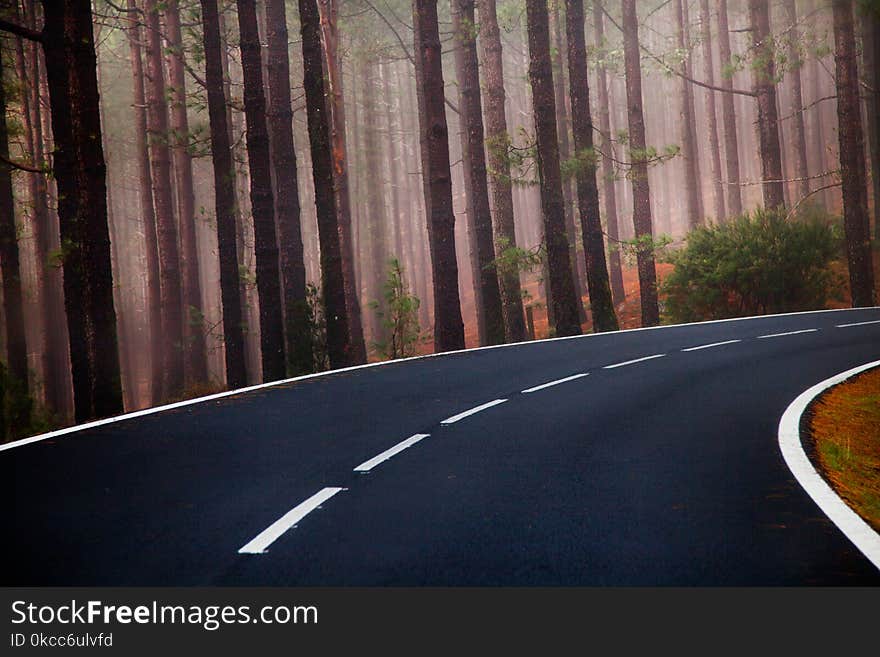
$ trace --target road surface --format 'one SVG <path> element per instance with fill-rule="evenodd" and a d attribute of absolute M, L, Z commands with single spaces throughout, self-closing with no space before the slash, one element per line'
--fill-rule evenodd
<path fill-rule="evenodd" d="M 6 539 L 0 575 L 2 585 L 243 585 L 554 586 L 879 585 L 880 573 L 819 510 L 785 466 L 777 442 L 777 424 L 788 404 L 806 388 L 841 371 L 880 358 L 880 308 L 790 315 L 604 334 L 471 351 L 365 368 L 293 382 L 147 415 L 0 451 L 0 476 L 7 489 Z"/>

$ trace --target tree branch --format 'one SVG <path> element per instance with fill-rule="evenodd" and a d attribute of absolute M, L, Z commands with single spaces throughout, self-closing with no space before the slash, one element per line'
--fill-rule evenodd
<path fill-rule="evenodd" d="M 1 162 L 15 169 L 31 173 L 44 174 L 48 173 L 47 169 L 32 166 L 25 163 L 15 161 L 1 154 L 0 155 L 0 162 Z"/>
<path fill-rule="evenodd" d="M 6 20 L 0 19 L 0 31 L 4 31 L 29 40 L 41 43 L 43 40 L 43 36 L 41 32 L 29 28 Z"/>

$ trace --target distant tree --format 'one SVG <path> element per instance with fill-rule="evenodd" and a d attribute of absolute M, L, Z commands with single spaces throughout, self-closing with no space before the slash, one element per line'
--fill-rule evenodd
<path fill-rule="evenodd" d="M 417 87 L 421 96 L 419 104 L 419 127 L 422 144 L 422 172 L 428 218 L 428 230 L 433 278 L 434 306 L 434 348 L 438 352 L 465 348 L 464 333 L 458 288 L 458 267 L 456 258 L 452 193 L 447 124 L 445 113 L 445 98 L 436 0 L 413 0 L 414 52 Z"/>
<path fill-rule="evenodd" d="M 736 216 L 742 213 L 742 206 L 737 135 L 736 116 L 734 102 L 734 95 L 730 93 L 721 93 L 721 103 L 725 161 L 726 183 L 725 187 L 726 195 L 726 209 L 728 214 Z M 732 59 L 727 4 L 727 0 L 718 0 L 717 11 L 718 38 L 720 62 L 722 73 L 720 86 L 731 91 L 733 87 L 732 73 L 725 74 L 725 69 L 731 66 Z"/>
<path fill-rule="evenodd" d="M 450 0 L 458 7 L 457 46 L 461 51 L 460 104 L 460 117 L 466 136 L 465 149 L 468 155 L 468 167 L 464 174 L 470 181 L 471 200 L 473 209 L 478 271 L 475 286 L 480 288 L 481 306 L 485 328 L 485 344 L 501 344 L 505 338 L 501 298 L 497 271 L 491 266 L 495 256 L 492 221 L 488 189 L 486 160 L 484 149 L 484 134 L 482 112 L 482 96 L 479 81 L 478 59 L 476 42 L 477 34 L 474 0 Z"/>
<path fill-rule="evenodd" d="M 748 0 L 753 56 L 752 67 L 753 87 L 757 100 L 758 118 L 756 123 L 759 145 L 759 152 L 763 185 L 763 199 L 765 208 L 770 209 L 785 205 L 783 175 L 779 134 L 776 86 L 775 50 L 770 25 L 770 4 L 765 0 Z"/>
<path fill-rule="evenodd" d="M 6 355 L 9 374 L 26 398 L 28 391 L 28 356 L 24 319 L 22 287 L 17 225 L 15 221 L 12 170 L 10 161 L 5 72 L 8 66 L 6 62 L 7 55 L 4 51 L 4 44 L 0 41 L 0 272 L 2 276 L 2 284 Z M 8 417 L 7 422 L 13 432 L 29 422 L 29 409 L 24 409 L 23 417 Z M 0 405 L 4 401 L 0 395 Z"/>
<path fill-rule="evenodd" d="M 565 222 L 565 214 L 558 144 L 556 110 L 552 67 L 550 54 L 549 19 L 546 0 L 527 2 L 526 9 L 529 50 L 529 76 L 532 92 L 537 148 L 536 148 L 549 275 L 550 299 L 552 305 L 553 329 L 556 336 L 580 335 L 581 329 L 578 319 L 578 301 L 575 291 L 569 255 L 569 248 Z"/>
<path fill-rule="evenodd" d="M 516 248 L 515 224 L 509 162 L 507 156 L 507 149 L 510 141 L 505 114 L 505 96 L 502 47 L 494 0 L 478 0 L 479 21 L 480 31 L 478 40 L 481 46 L 483 65 L 483 83 L 485 87 L 485 101 L 484 106 L 489 175 L 491 186 L 494 213 L 496 249 L 502 252 L 504 248 Z M 506 338 L 511 342 L 520 342 L 526 338 L 522 294 L 518 271 L 499 272 Z"/>
<path fill-rule="evenodd" d="M 167 94 L 163 66 L 163 48 L 158 1 L 144 0 L 144 9 L 146 44 L 146 100 L 147 130 L 158 245 L 161 314 L 163 397 L 169 399 L 178 398 L 184 391 L 184 371 L 182 347 L 184 342 L 180 261 L 178 231 L 174 213 L 169 137 Z"/>
<path fill-rule="evenodd" d="M 614 145 L 611 135 L 610 117 L 606 67 L 604 61 L 604 56 L 600 55 L 600 59 L 596 63 L 598 117 L 601 158 L 601 172 L 603 183 L 604 209 L 609 241 L 612 245 L 609 254 L 609 268 L 612 297 L 615 303 L 619 303 L 625 299 L 620 250 L 616 247 L 620 236 L 615 183 L 615 174 L 612 150 Z M 604 36 L 604 18 L 602 6 L 598 0 L 593 0 L 593 21 L 597 52 L 602 53 L 606 47 Z"/>
<path fill-rule="evenodd" d="M 574 148 L 580 164 L 576 175 L 578 205 L 586 264 L 586 270 L 591 312 L 595 331 L 618 330 L 618 325 L 613 305 L 606 261 L 603 235 L 599 211 L 599 199 L 596 175 L 596 159 L 593 147 L 593 126 L 587 74 L 583 0 L 566 0 L 566 21 Z"/>
<path fill-rule="evenodd" d="M 305 92 L 318 228 L 320 243 L 320 263 L 322 278 L 322 307 L 326 324 L 326 346 L 330 367 L 337 368 L 354 364 L 350 338 L 345 292 L 345 284 L 333 182 L 329 117 L 327 112 L 323 71 L 324 59 L 320 35 L 320 18 L 315 0 L 299 0 L 304 76 L 303 84 Z"/>
<path fill-rule="evenodd" d="M 720 156 L 720 149 L 716 109 L 716 91 L 707 88 L 704 92 L 704 112 L 706 117 L 709 158 L 712 182 L 713 215 L 718 222 L 726 216 Z M 703 79 L 710 85 L 715 85 L 714 60 L 711 33 L 711 25 L 709 7 L 709 0 L 700 0 L 699 8 L 701 49 L 703 61 Z"/>
<path fill-rule="evenodd" d="M 782 7 L 785 14 L 787 25 L 786 47 L 785 52 L 789 70 L 788 75 L 791 83 L 790 122 L 792 132 L 791 137 L 793 149 L 794 161 L 793 174 L 797 196 L 796 201 L 807 197 L 810 192 L 807 163 L 805 130 L 803 109 L 803 100 L 801 76 L 802 63 L 799 51 L 800 30 L 798 28 L 798 17 L 796 5 L 796 0 L 784 0 Z"/>
<path fill-rule="evenodd" d="M 688 226 L 692 229 L 702 223 L 701 180 L 696 139 L 696 131 L 691 83 L 687 78 L 692 77 L 689 72 L 690 65 L 689 61 L 690 51 L 686 36 L 686 20 L 684 14 L 683 0 L 674 0 L 674 11 L 676 19 L 676 33 L 677 47 L 685 58 L 685 75 L 678 78 L 678 98 L 679 124 L 681 139 L 681 151 L 684 169 L 684 193 Z"/>
<path fill-rule="evenodd" d="M 844 222 L 851 293 L 853 307 L 868 307 L 874 305 L 875 295 L 867 201 L 866 176 L 864 142 L 859 95 L 859 87 L 853 19 L 853 3 L 848 0 L 832 0 L 833 22 L 835 49 L 835 75 L 837 91 L 837 111 Z"/>
<path fill-rule="evenodd" d="M 232 156 L 225 90 L 222 69 L 221 40 L 217 0 L 201 0 L 205 65 L 205 77 L 211 136 L 211 151 L 213 168 L 215 209 L 217 229 L 222 316 L 227 387 L 231 389 L 242 387 L 247 383 L 246 375 L 242 321 L 235 219 L 237 211 L 234 184 L 234 166 Z"/>
<path fill-rule="evenodd" d="M 195 197 L 192 156 L 190 150 L 190 132 L 187 111 L 187 98 L 185 68 L 186 64 L 181 26 L 179 0 L 164 0 L 162 9 L 165 25 L 166 55 L 169 87 L 170 123 L 170 142 L 175 184 L 180 245 L 181 280 L 184 309 L 184 334 L 183 351 L 186 379 L 191 386 L 207 383 L 208 375 L 201 291 L 199 259 L 195 220 Z"/>
<path fill-rule="evenodd" d="M 654 326 L 659 324 L 659 308 L 657 294 L 655 259 L 650 241 L 653 235 L 644 120 L 643 112 L 640 56 L 638 30 L 638 19 L 635 0 L 622 0 L 627 107 L 629 134 L 629 158 L 632 163 L 630 174 L 633 197 L 633 221 L 637 244 L 637 264 L 641 301 L 642 326 Z"/>

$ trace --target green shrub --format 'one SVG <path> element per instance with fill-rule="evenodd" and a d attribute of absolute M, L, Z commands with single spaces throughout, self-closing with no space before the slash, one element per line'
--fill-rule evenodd
<path fill-rule="evenodd" d="M 759 208 L 751 214 L 737 217 L 724 224 L 697 228 L 687 235 L 685 247 L 671 254 L 669 258 L 675 269 L 665 280 L 660 291 L 666 295 L 665 310 L 671 322 L 684 322 L 824 308 L 833 293 L 838 292 L 841 282 L 829 266 L 839 255 L 842 243 L 840 226 L 827 216 L 813 211 L 804 213 L 795 220 L 786 220 L 784 211 L 767 212 Z"/>
<path fill-rule="evenodd" d="M 373 344 L 379 354 L 389 359 L 414 356 L 419 337 L 420 329 L 418 320 L 419 298 L 411 294 L 405 281 L 403 269 L 397 258 L 391 258 L 388 262 L 388 274 L 383 286 L 384 306 L 375 301 L 369 304 L 381 318 L 386 337 Z"/>

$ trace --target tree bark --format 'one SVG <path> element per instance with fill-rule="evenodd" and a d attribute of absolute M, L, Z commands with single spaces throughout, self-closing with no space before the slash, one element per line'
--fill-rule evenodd
<path fill-rule="evenodd" d="M 532 92 L 537 148 L 537 158 L 550 284 L 552 311 L 556 336 L 578 335 L 582 331 L 578 320 L 577 299 L 573 279 L 565 220 L 565 213 L 560 166 L 556 116 L 556 108 L 549 40 L 549 21 L 546 0 L 527 3 L 526 9 L 530 63 L 529 76 Z"/>
<path fill-rule="evenodd" d="M 864 20 L 863 58 L 864 62 L 865 76 L 872 91 L 866 91 L 867 123 L 873 204 L 874 239 L 880 240 L 880 6 L 875 5 L 867 10 Z"/>
<path fill-rule="evenodd" d="M 433 280 L 434 304 L 434 347 L 436 352 L 464 349 L 465 345 L 458 286 L 458 268 L 455 248 L 454 219 L 447 124 L 445 113 L 445 97 L 436 2 L 429 0 L 413 0 L 414 42 L 414 56 L 416 63 L 416 84 L 420 93 L 419 124 L 422 143 L 422 169 Z"/>
<path fill-rule="evenodd" d="M 482 97 L 480 88 L 476 39 L 475 5 L 474 0 L 451 0 L 458 3 L 460 18 L 457 46 L 463 51 L 460 82 L 460 116 L 466 136 L 466 148 L 470 165 L 464 174 L 470 179 L 478 269 L 475 284 L 481 291 L 483 322 L 485 326 L 485 344 L 503 344 L 505 337 L 501 298 L 497 273 L 494 262 L 496 256 L 493 241 L 493 231 L 487 177 L 487 169 L 484 148 L 485 141 L 482 114 Z"/>
<path fill-rule="evenodd" d="M 480 32 L 479 39 L 482 51 L 485 92 L 485 102 L 484 106 L 489 177 L 491 182 L 492 198 L 495 217 L 495 237 L 496 249 L 500 252 L 517 246 L 512 191 L 507 149 L 510 140 L 506 120 L 502 48 L 494 0 L 478 0 Z M 506 338 L 510 343 L 524 341 L 527 337 L 524 316 L 521 285 L 518 271 L 503 271 L 499 276 L 503 315 Z"/>
<path fill-rule="evenodd" d="M 19 254 L 18 233 L 16 225 L 12 176 L 12 167 L 9 163 L 9 139 L 5 85 L 3 81 L 3 73 L 7 65 L 4 59 L 3 48 L 0 48 L 0 269 L 2 280 L 6 357 L 9 373 L 15 380 L 16 391 L 27 397 L 29 389 L 28 374 L 27 344 L 25 332 L 21 274 Z M 7 428 L 13 436 L 25 428 L 29 419 L 29 411 L 22 409 L 22 416 L 7 419 Z"/>
<path fill-rule="evenodd" d="M 249 0 L 237 0 L 242 68 L 244 80 L 244 96 L 251 203 L 256 261 L 256 276 L 259 305 L 261 356 L 263 380 L 267 382 L 284 378 L 286 370 L 279 270 L 279 257 L 275 222 L 274 199 L 271 184 L 271 165 L 260 47 L 255 4 Z"/>
<path fill-rule="evenodd" d="M 135 127 L 135 149 L 137 156 L 140 208 L 145 239 L 146 265 L 147 313 L 149 318 L 150 354 L 150 405 L 158 405 L 162 398 L 163 363 L 162 359 L 163 347 L 161 317 L 161 297 L 159 277 L 159 258 L 157 241 L 156 220 L 152 191 L 153 185 L 150 167 L 150 159 L 147 141 L 147 120 L 143 64 L 141 46 L 142 33 L 140 25 L 140 17 L 135 0 L 128 0 L 127 4 L 129 25 L 127 29 L 132 70 L 133 96 L 133 115 Z"/>
<path fill-rule="evenodd" d="M 203 42 L 205 58 L 205 77 L 211 136 L 211 150 L 213 169 L 218 245 L 226 383 L 229 390 L 243 387 L 247 382 L 245 360 L 235 223 L 236 203 L 234 184 L 234 173 L 222 63 L 220 30 L 217 0 L 201 0 L 203 27 Z"/>
<path fill-rule="evenodd" d="M 784 189 L 778 121 L 773 40 L 770 28 L 770 6 L 766 0 L 749 0 L 748 4 L 751 28 L 754 61 L 752 63 L 753 87 L 757 97 L 758 120 L 757 129 L 763 189 L 764 206 L 767 210 L 784 206 Z"/>
<path fill-rule="evenodd" d="M 281 0 L 266 0 L 267 44 L 267 78 L 269 95 L 268 118 L 271 157 L 275 183 L 274 196 L 279 246 L 279 253 L 284 313 L 286 367 L 289 376 L 312 372 L 314 368 L 313 348 L 309 323 L 309 309 L 306 297 L 306 276 L 304 260 L 304 249 L 301 230 L 301 210 L 298 191 L 298 173 L 293 131 L 293 116 L 290 91 L 290 69 L 285 2 Z"/>
<path fill-rule="evenodd" d="M 601 156 L 601 172 L 603 183 L 605 218 L 610 245 L 609 258 L 610 282 L 613 302 L 617 304 L 622 302 L 625 298 L 619 243 L 620 238 L 613 157 L 614 144 L 611 135 L 607 74 L 603 55 L 596 65 L 598 114 Z M 593 0 L 593 21 L 595 33 L 596 48 L 603 53 L 606 47 L 604 36 L 604 18 L 602 6 L 598 0 Z"/>
<path fill-rule="evenodd" d="M 699 173 L 694 114 L 690 82 L 684 77 L 679 77 L 677 81 L 679 86 L 679 110 L 681 145 L 684 172 L 683 176 L 688 229 L 692 230 L 701 224 L 703 219 L 701 209 L 701 178 Z M 683 9 L 683 0 L 675 0 L 676 35 L 678 48 L 689 61 L 690 51 L 685 34 L 685 21 Z M 686 76 L 690 76 L 686 69 Z"/>
<path fill-rule="evenodd" d="M 146 73 L 147 77 L 146 98 L 147 127 L 159 256 L 162 350 L 161 354 L 163 379 L 162 392 L 164 399 L 175 399 L 184 392 L 184 370 L 182 354 L 183 330 L 181 276 L 177 228 L 174 216 L 169 145 L 169 131 L 164 74 L 162 60 L 163 47 L 161 37 L 158 5 L 156 0 L 145 0 L 144 7 L 147 40 L 146 55 Z"/>
<path fill-rule="evenodd" d="M 180 243 L 182 295 L 184 307 L 184 355 L 185 375 L 189 385 L 204 384 L 208 379 L 208 374 L 201 291 L 198 247 L 195 220 L 195 199 L 192 158 L 189 148 L 189 128 L 187 109 L 185 62 L 178 0 L 165 0 L 163 7 L 166 31 L 169 90 L 172 164 L 174 169 Z"/>
<path fill-rule="evenodd" d="M 734 97 L 732 93 L 723 93 L 721 97 L 722 120 L 725 157 L 725 167 L 726 177 L 725 186 L 727 211 L 732 216 L 739 216 L 743 210 L 740 184 L 740 170 Z M 732 75 L 723 75 L 724 67 L 731 65 L 732 60 L 727 5 L 727 0 L 718 0 L 717 15 L 719 49 L 722 71 L 720 86 L 726 89 L 733 89 L 733 82 Z"/>
<path fill-rule="evenodd" d="M 107 217 L 106 169 L 100 137 L 99 106 L 91 7 L 89 0 L 66 0 L 62 2 L 44 0 L 43 46 L 45 55 L 55 149 L 54 170 L 58 188 L 58 210 L 63 251 L 64 286 L 70 348 L 76 422 L 120 413 L 123 409 L 109 236 Z"/>
<path fill-rule="evenodd" d="M 332 368 L 344 367 L 355 363 L 348 322 L 341 245 L 333 183 L 333 167 L 330 134 L 330 120 L 326 104 L 323 69 L 324 56 L 320 36 L 320 21 L 316 0 L 298 0 L 300 14 L 305 91 L 318 227 L 320 241 L 321 285 L 326 323 L 328 357 Z"/>
<path fill-rule="evenodd" d="M 874 282 L 867 202 L 866 173 L 858 77 L 853 19 L 853 3 L 848 0 L 832 0 L 833 24 L 835 47 L 835 72 L 837 95 L 838 128 L 845 236 L 852 303 L 852 307 L 869 307 L 874 305 Z"/>
<path fill-rule="evenodd" d="M 605 254 L 605 249 L 599 210 L 599 200 L 593 144 L 593 127 L 588 85 L 583 0 L 566 0 L 566 21 L 569 79 L 575 153 L 580 164 L 577 170 L 577 196 L 586 266 L 587 281 L 594 332 L 617 330 L 618 324 L 614 309 Z"/>
<path fill-rule="evenodd" d="M 350 358 L 353 364 L 365 363 L 367 358 L 363 332 L 362 315 L 355 272 L 355 251 L 351 223 L 351 205 L 349 191 L 348 159 L 345 138 L 345 107 L 342 76 L 339 65 L 337 12 L 338 8 L 337 0 L 319 0 L 318 6 L 321 19 L 321 31 L 324 50 L 328 109 L 330 117 L 330 135 L 332 150 L 334 182 L 342 258 L 351 353 Z"/>
<path fill-rule="evenodd" d="M 647 161 L 645 155 L 645 128 L 642 104 L 642 94 L 638 23 L 635 0 L 622 0 L 627 107 L 630 151 L 629 156 L 633 166 L 630 174 L 633 199 L 633 218 L 634 230 L 637 240 L 651 240 L 653 236 Z M 641 243 L 637 245 L 637 263 L 641 301 L 642 326 L 654 326 L 659 324 L 659 310 L 657 292 L 655 260 L 652 246 Z"/>
<path fill-rule="evenodd" d="M 710 167 L 712 182 L 713 212 L 716 221 L 722 221 L 726 215 L 721 166 L 720 149 L 717 121 L 715 90 L 704 89 L 704 106 L 707 124 Z M 699 9 L 703 63 L 703 77 L 705 82 L 714 86 L 714 66 L 711 36 L 711 25 L 708 0 L 700 0 Z"/>
<path fill-rule="evenodd" d="M 806 143 L 803 110 L 803 100 L 801 74 L 801 70 L 803 63 L 800 59 L 797 45 L 800 38 L 800 33 L 797 27 L 798 18 L 795 0 L 784 0 L 783 5 L 787 22 L 791 26 L 787 36 L 788 44 L 786 49 L 787 53 L 788 64 L 791 68 L 789 75 L 791 82 L 791 103 L 790 107 L 792 135 L 792 145 L 794 156 L 793 176 L 796 180 L 795 187 L 798 199 L 806 198 L 810 192 L 810 186 L 808 175 Z"/>

